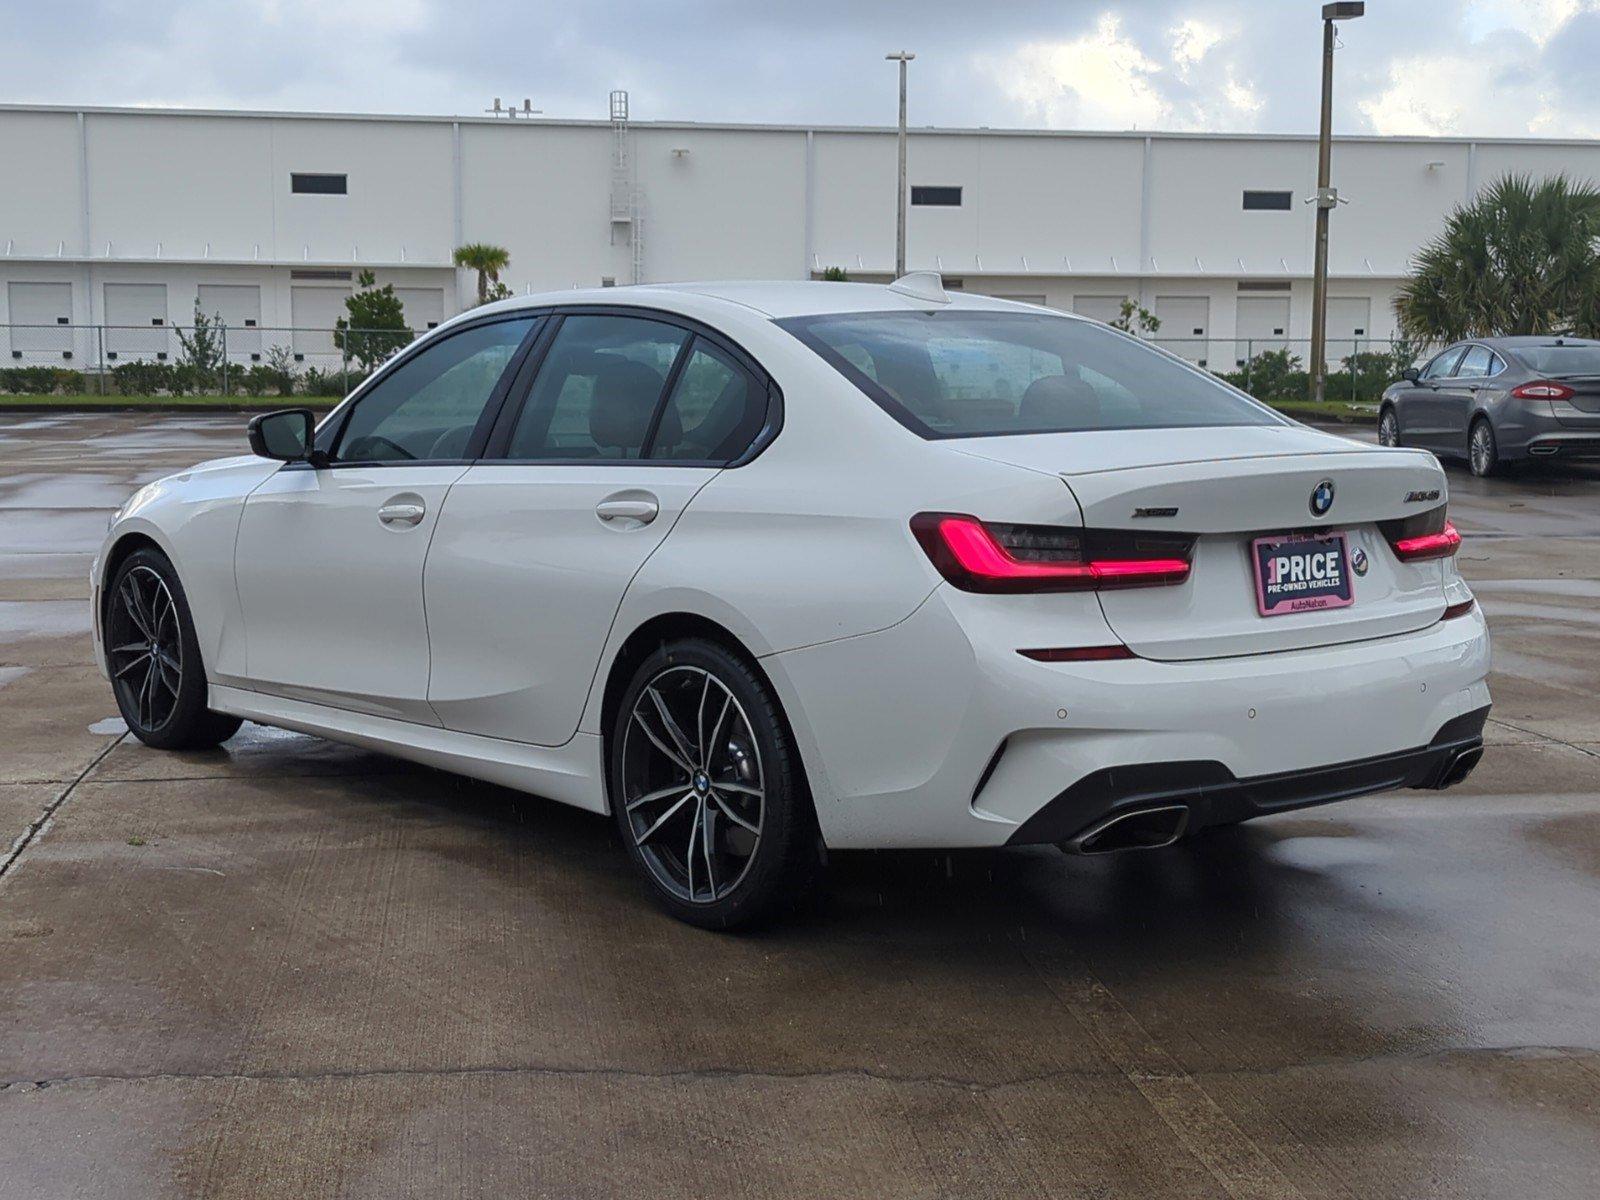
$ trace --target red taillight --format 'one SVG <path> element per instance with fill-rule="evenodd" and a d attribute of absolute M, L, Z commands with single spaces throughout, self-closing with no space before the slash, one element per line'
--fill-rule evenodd
<path fill-rule="evenodd" d="M 1193 539 L 1182 535 L 1134 535 L 1057 527 L 985 523 L 968 514 L 922 513 L 911 519 L 912 531 L 939 572 L 956 587 L 975 592 L 1021 592 L 1087 590 L 1182 583 L 1188 577 Z"/>
<path fill-rule="evenodd" d="M 1418 561 L 1453 556 L 1461 544 L 1460 534 L 1447 519 L 1441 531 L 1396 539 L 1392 544 L 1396 556 L 1403 561 Z"/>
<path fill-rule="evenodd" d="M 1027 658 L 1042 662 L 1071 662 L 1125 660 L 1137 657 L 1125 644 L 1084 647 L 1022 649 L 1017 652 Z"/>
<path fill-rule="evenodd" d="M 1509 392 L 1512 397 L 1524 399 L 1563 400 L 1569 399 L 1575 394 L 1574 389 L 1560 383 L 1549 381 L 1535 381 L 1520 385 Z"/>

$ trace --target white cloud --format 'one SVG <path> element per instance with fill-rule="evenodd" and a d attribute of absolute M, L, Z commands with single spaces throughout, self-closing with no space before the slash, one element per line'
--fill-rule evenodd
<path fill-rule="evenodd" d="M 1027 44 L 991 68 L 1006 93 L 1048 124 L 1073 124 L 1119 128 L 1158 123 L 1165 114 L 1165 105 L 1151 84 L 1151 78 L 1161 66 L 1146 56 L 1135 43 L 1124 36 L 1119 18 L 1105 13 L 1090 34 L 1065 42 Z"/>
<path fill-rule="evenodd" d="M 1385 135 L 1439 135 L 1593 137 L 1600 124 L 1593 91 L 1583 86 L 1589 71 L 1572 80 L 1548 63 L 1549 56 L 1582 56 L 1581 27 L 1600 6 L 1600 0 L 1481 0 L 1464 10 L 1462 35 L 1452 52 L 1406 53 L 1391 60 L 1378 87 L 1357 104 L 1374 132 Z"/>
<path fill-rule="evenodd" d="M 1146 49 L 1127 32 L 1117 15 L 1102 14 L 1091 33 L 1066 41 L 1028 43 L 1007 57 L 986 64 L 1004 92 L 1033 118 L 1048 125 L 1096 128 L 1247 129 L 1256 127 L 1263 104 L 1253 84 L 1217 51 L 1228 35 L 1217 26 L 1192 17 L 1166 30 L 1161 46 Z"/>

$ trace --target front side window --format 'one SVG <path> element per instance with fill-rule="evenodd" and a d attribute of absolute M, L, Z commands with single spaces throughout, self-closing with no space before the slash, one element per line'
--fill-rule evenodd
<path fill-rule="evenodd" d="M 566 316 L 547 354 L 513 432 L 506 456 L 513 459 L 637 459 L 643 456 L 668 377 L 692 335 L 683 328 L 644 318 L 604 315 Z"/>
<path fill-rule="evenodd" d="M 357 400 L 340 438 L 335 457 L 346 462 L 397 462 L 449 460 L 464 456 L 476 428 L 510 360 L 538 319 L 530 317 L 472 327 L 441 339 L 396 365 Z"/>
<path fill-rule="evenodd" d="M 1097 323 L 1047 315 L 945 311 L 934 313 L 864 313 L 795 318 L 779 323 L 819 353 L 900 422 L 926 438 L 1141 428 L 1280 424 L 1277 414 L 1200 371 Z"/>
<path fill-rule="evenodd" d="M 1465 347 L 1450 347 L 1439 354 L 1422 370 L 1420 380 L 1433 380 L 1445 378 L 1450 376 L 1465 353 Z"/>

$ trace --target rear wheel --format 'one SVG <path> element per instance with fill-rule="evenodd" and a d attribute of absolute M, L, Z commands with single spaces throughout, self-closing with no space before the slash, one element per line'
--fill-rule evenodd
<path fill-rule="evenodd" d="M 1392 406 L 1385 406 L 1380 413 L 1378 433 L 1379 444 L 1386 447 L 1399 447 L 1401 443 L 1400 434 L 1396 412 Z"/>
<path fill-rule="evenodd" d="M 119 710 L 130 731 L 142 742 L 159 749 L 210 748 L 229 738 L 240 727 L 241 719 L 213 712 L 206 707 L 207 683 L 187 598 L 169 559 L 156 549 L 146 548 L 134 552 L 120 564 L 110 583 L 104 630 L 107 664 Z"/>
<path fill-rule="evenodd" d="M 1498 473 L 1500 466 L 1496 439 L 1491 422 L 1485 417 L 1480 416 L 1473 422 L 1469 435 L 1469 466 L 1473 475 L 1479 477 L 1489 477 Z"/>
<path fill-rule="evenodd" d="M 716 642 L 692 637 L 667 643 L 641 664 L 624 694 L 608 742 L 608 783 L 613 812 L 627 852 L 659 901 L 673 915 L 697 926 L 726 929 L 750 927 L 809 899 L 819 883 L 821 852 L 814 814 L 793 741 L 769 687 L 744 660 Z"/>

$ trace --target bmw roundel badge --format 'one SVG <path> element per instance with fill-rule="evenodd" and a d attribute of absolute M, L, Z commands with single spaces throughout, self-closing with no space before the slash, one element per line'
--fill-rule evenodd
<path fill-rule="evenodd" d="M 1335 490 L 1334 483 L 1329 479 L 1324 479 L 1317 484 L 1310 494 L 1309 506 L 1311 513 L 1315 516 L 1324 516 L 1329 512 L 1334 500 Z"/>

